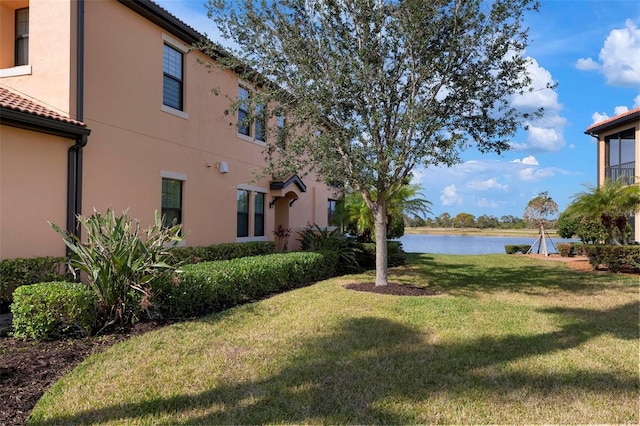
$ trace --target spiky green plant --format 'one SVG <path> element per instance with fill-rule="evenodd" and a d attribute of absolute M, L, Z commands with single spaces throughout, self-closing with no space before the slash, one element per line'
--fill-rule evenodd
<path fill-rule="evenodd" d="M 599 219 L 606 230 L 610 240 L 618 246 L 626 240 L 628 222 L 627 217 L 640 209 L 640 183 L 635 183 L 628 186 L 624 180 L 616 180 L 606 179 L 600 187 L 588 186 L 588 190 L 574 195 L 573 201 L 567 209 L 572 213 L 581 215 L 588 219 Z M 619 232 L 622 241 L 618 241 L 615 230 Z"/>
<path fill-rule="evenodd" d="M 302 250 L 309 251 L 329 251 L 337 253 L 340 260 L 339 269 L 343 272 L 355 271 L 359 266 L 355 255 L 361 250 L 356 240 L 346 237 L 338 228 L 332 230 L 321 228 L 316 224 L 312 227 L 310 227 L 298 233 L 299 237 L 297 240 L 300 242 Z"/>
<path fill-rule="evenodd" d="M 145 230 L 141 230 L 139 221 L 129 217 L 126 211 L 118 218 L 110 208 L 104 216 L 96 211 L 90 216 L 78 216 L 78 220 L 86 234 L 86 242 L 50 222 L 51 227 L 62 236 L 65 243 L 70 250 L 69 267 L 75 278 L 79 278 L 80 271 L 86 273 L 86 280 L 97 296 L 105 323 L 101 330 L 117 323 L 123 324 L 137 320 L 142 311 L 149 313 L 152 306 L 152 282 L 174 268 L 165 262 L 169 249 L 181 241 L 181 225 L 175 224 L 168 228 L 163 228 L 161 216 L 156 211 L 153 224 Z"/>

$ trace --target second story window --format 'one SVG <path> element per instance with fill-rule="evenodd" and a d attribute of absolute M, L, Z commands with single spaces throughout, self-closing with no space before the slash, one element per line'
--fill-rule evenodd
<path fill-rule="evenodd" d="M 29 8 L 22 8 L 20 9 L 16 9 L 15 14 L 15 66 L 28 65 L 29 41 Z"/>
<path fill-rule="evenodd" d="M 163 64 L 163 104 L 172 108 L 183 111 L 183 54 L 178 50 L 164 43 Z"/>
<path fill-rule="evenodd" d="M 264 142 L 266 138 L 265 130 L 266 118 L 263 105 L 256 105 L 255 131 L 255 136 L 254 134 L 255 139 Z"/>
<path fill-rule="evenodd" d="M 637 174 L 635 160 L 636 155 L 635 148 L 636 144 L 635 137 L 635 129 L 631 129 L 606 137 L 605 142 L 606 155 L 605 160 L 605 176 L 613 180 L 622 179 L 628 184 L 634 183 L 636 174 Z"/>
<path fill-rule="evenodd" d="M 243 135 L 250 136 L 249 108 L 249 91 L 245 88 L 239 85 L 238 92 L 238 133 Z"/>

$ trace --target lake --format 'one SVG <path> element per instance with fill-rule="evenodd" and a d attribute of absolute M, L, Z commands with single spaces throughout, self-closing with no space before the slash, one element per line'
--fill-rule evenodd
<path fill-rule="evenodd" d="M 399 239 L 403 246 L 405 252 L 431 253 L 434 254 L 482 254 L 505 253 L 505 245 L 513 245 L 528 244 L 533 246 L 537 237 L 513 237 L 479 236 L 439 235 L 415 234 L 407 234 Z M 573 239 L 552 238 L 554 245 L 565 242 L 574 242 L 578 240 Z M 552 253 L 557 252 L 547 238 L 547 252 Z M 537 250 L 537 246 L 533 250 Z"/>

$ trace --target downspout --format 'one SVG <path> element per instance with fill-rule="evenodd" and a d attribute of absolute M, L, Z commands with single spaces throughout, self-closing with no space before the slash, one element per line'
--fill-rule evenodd
<path fill-rule="evenodd" d="M 76 139 L 76 144 L 69 148 L 68 153 L 67 218 L 67 230 L 80 238 L 80 229 L 78 225 L 77 216 L 82 213 L 83 153 L 83 149 L 86 145 L 88 140 L 88 136 L 83 136 Z M 84 117 L 84 34 L 85 30 L 84 19 L 84 0 L 77 0 L 77 46 L 76 79 L 77 83 L 76 92 L 76 121 L 83 121 Z"/>

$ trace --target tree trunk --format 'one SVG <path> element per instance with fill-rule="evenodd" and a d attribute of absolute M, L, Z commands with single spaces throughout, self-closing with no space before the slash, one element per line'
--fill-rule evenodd
<path fill-rule="evenodd" d="M 375 286 L 384 286 L 388 285 L 388 264 L 387 260 L 388 256 L 387 251 L 387 226 L 386 221 L 387 217 L 386 212 L 386 205 L 381 203 L 379 199 L 376 203 L 376 206 L 374 214 L 375 224 L 376 254 L 376 275 Z"/>

